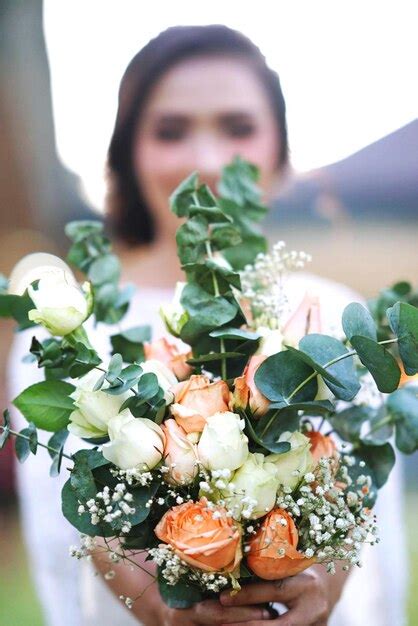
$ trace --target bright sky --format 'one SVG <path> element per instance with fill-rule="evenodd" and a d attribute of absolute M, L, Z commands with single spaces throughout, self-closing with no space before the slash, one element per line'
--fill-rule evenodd
<path fill-rule="evenodd" d="M 52 78 L 52 89 L 58 150 L 63 161 L 80 176 L 89 199 L 98 207 L 102 206 L 104 190 L 103 171 L 106 152 L 114 121 L 119 81 L 129 60 L 151 38 L 170 25 L 222 23 L 242 31 L 260 47 L 268 62 L 280 75 L 287 103 L 289 132 L 293 163 L 296 169 L 303 171 L 339 160 L 415 119 L 418 109 L 418 90 L 416 76 L 417 45 L 416 40 L 417 9 L 414 0 L 262 0 L 257 3 L 252 0 L 155 0 L 148 2 L 136 0 L 44 0 L 44 24 Z"/>

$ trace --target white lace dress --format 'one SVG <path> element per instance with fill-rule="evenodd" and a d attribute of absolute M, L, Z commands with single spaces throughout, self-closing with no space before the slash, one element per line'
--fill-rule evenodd
<path fill-rule="evenodd" d="M 50 461 L 47 452 L 39 448 L 36 457 L 31 456 L 23 465 L 19 465 L 17 473 L 23 531 L 35 585 L 44 613 L 46 626 L 133 626 L 139 623 L 109 590 L 99 575 L 95 575 L 91 564 L 77 561 L 69 556 L 69 546 L 79 544 L 78 533 L 61 515 L 60 494 L 63 484 L 68 477 L 64 462 L 59 478 L 50 478 L 48 474 Z M 401 626 L 405 623 L 404 604 L 407 570 L 402 528 L 403 523 L 401 467 L 399 462 L 388 483 L 380 493 L 376 510 L 381 531 L 381 544 L 364 550 L 363 567 L 353 571 L 345 587 L 343 595 L 330 621 L 330 626 Z M 358 300 L 358 296 L 346 288 L 326 280 L 304 274 L 292 276 L 287 286 L 290 310 L 295 310 L 307 288 L 321 296 L 324 333 L 338 328 L 342 310 L 349 301 Z M 153 328 L 153 336 L 158 338 L 164 331 L 158 313 L 159 305 L 171 300 L 171 292 L 167 290 L 144 289 L 137 292 L 129 312 L 123 323 L 124 328 L 149 323 Z M 29 330 L 17 336 L 10 356 L 9 367 L 9 389 L 11 398 L 16 397 L 21 390 L 41 379 L 41 373 L 34 364 L 21 363 L 22 357 L 28 353 L 32 332 Z M 92 342 L 100 353 L 106 354 L 109 345 L 108 336 L 118 331 L 101 325 L 97 330 L 91 329 Z M 80 441 L 70 436 L 67 443 L 69 451 L 75 451 L 80 445 Z M 25 420 L 14 411 L 15 427 L 24 428 Z"/>

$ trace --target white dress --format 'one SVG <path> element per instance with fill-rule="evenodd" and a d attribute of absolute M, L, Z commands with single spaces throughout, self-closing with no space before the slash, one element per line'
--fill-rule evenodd
<path fill-rule="evenodd" d="M 35 458 L 31 456 L 23 465 L 19 465 L 17 474 L 23 530 L 36 589 L 44 612 L 46 626 L 132 626 L 139 624 L 129 611 L 109 590 L 100 576 L 94 573 L 92 565 L 69 557 L 69 546 L 79 544 L 78 532 L 62 517 L 60 506 L 62 485 L 68 477 L 64 462 L 60 477 L 50 478 L 48 474 L 50 459 L 46 451 L 40 448 Z M 401 465 L 399 461 L 386 486 L 381 490 L 376 508 L 382 543 L 364 550 L 363 567 L 352 572 L 330 622 L 330 626 L 402 626 L 406 623 L 404 613 L 407 567 L 404 542 Z M 294 274 L 289 280 L 286 288 L 290 311 L 296 308 L 307 289 L 321 296 L 323 332 L 330 332 L 340 327 L 341 312 L 347 303 L 360 298 L 346 287 L 311 275 Z M 145 324 L 152 325 L 154 339 L 165 333 L 158 312 L 160 304 L 171 301 L 172 291 L 157 289 L 141 289 L 136 293 L 128 314 L 123 321 L 123 328 Z M 22 357 L 28 353 L 32 333 L 30 329 L 17 336 L 9 360 L 9 389 L 11 398 L 16 397 L 21 390 L 41 379 L 41 373 L 34 364 L 21 363 Z M 109 344 L 108 336 L 118 330 L 100 325 L 98 329 L 88 331 L 93 344 L 100 353 L 107 353 Z M 66 446 L 71 453 L 80 446 L 80 441 L 70 435 Z M 18 429 L 25 427 L 25 420 L 15 411 L 12 416 Z"/>

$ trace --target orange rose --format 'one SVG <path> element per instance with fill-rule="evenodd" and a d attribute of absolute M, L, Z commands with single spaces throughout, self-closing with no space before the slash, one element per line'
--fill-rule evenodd
<path fill-rule="evenodd" d="M 179 347 L 174 343 L 169 342 L 166 338 L 161 338 L 153 342 L 144 344 L 145 360 L 155 359 L 163 363 L 171 370 L 178 380 L 184 380 L 190 375 L 193 370 L 191 366 L 186 363 L 187 359 L 191 358 L 191 352 L 180 352 Z"/>
<path fill-rule="evenodd" d="M 223 381 L 219 381 L 215 383 L 211 383 L 207 377 L 202 375 L 192 375 L 190 379 L 175 386 L 172 390 L 175 395 L 175 403 L 171 405 L 170 409 L 171 413 L 177 422 L 187 433 L 196 432 L 202 432 L 207 418 L 219 412 L 229 411 L 229 399 L 230 395 L 228 385 Z"/>
<path fill-rule="evenodd" d="M 234 520 L 227 516 L 226 510 L 221 507 L 209 507 L 206 497 L 197 502 L 186 502 L 167 511 L 155 529 L 155 533 L 160 540 L 172 547 L 177 555 L 185 562 L 194 567 L 207 572 L 235 572 L 238 568 L 242 557 L 241 544 L 241 529 Z"/>
<path fill-rule="evenodd" d="M 270 404 L 269 400 L 259 391 L 254 381 L 254 377 L 257 370 L 261 363 L 266 359 L 266 355 L 253 355 L 250 359 L 246 367 L 242 376 L 236 378 L 234 382 L 234 390 L 233 399 L 236 407 L 244 409 L 249 405 L 253 413 L 257 416 L 261 416 L 266 413 Z"/>
<path fill-rule="evenodd" d="M 336 446 L 334 441 L 331 437 L 322 435 L 319 431 L 311 431 L 309 432 L 304 432 L 305 436 L 309 438 L 311 445 L 310 451 L 316 465 L 322 457 L 333 458 L 338 458 L 338 454 Z"/>
<path fill-rule="evenodd" d="M 321 324 L 319 298 L 313 296 L 307 292 L 299 306 L 284 326 L 283 333 L 286 344 L 297 347 L 301 339 L 308 334 L 321 332 Z"/>
<path fill-rule="evenodd" d="M 314 558 L 309 559 L 297 550 L 298 534 L 294 521 L 285 510 L 278 508 L 270 512 L 265 518 L 261 526 L 249 543 L 250 550 L 247 555 L 247 562 L 252 571 L 261 578 L 267 580 L 277 580 L 297 574 L 316 562 Z"/>

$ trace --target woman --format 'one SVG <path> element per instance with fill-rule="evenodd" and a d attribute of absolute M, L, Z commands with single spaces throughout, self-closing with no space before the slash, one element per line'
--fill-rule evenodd
<path fill-rule="evenodd" d="M 109 221 L 119 241 L 125 280 L 137 283 L 141 288 L 132 306 L 126 326 L 147 322 L 157 326 L 157 309 L 163 300 L 169 299 L 172 287 L 181 276 L 174 236 L 179 221 L 167 210 L 167 199 L 178 183 L 193 170 L 198 170 L 203 181 L 215 188 L 221 168 L 237 154 L 260 166 L 262 188 L 267 194 L 280 179 L 288 163 L 288 147 L 284 101 L 278 78 L 267 66 L 258 49 L 242 35 L 223 26 L 172 28 L 159 35 L 133 58 L 122 80 L 116 124 L 109 151 L 109 186 L 108 211 Z M 31 471 L 37 471 L 38 485 L 50 480 L 31 464 L 21 469 L 22 501 L 29 547 L 37 563 L 49 558 L 49 568 L 41 568 L 40 588 L 47 606 L 55 605 L 57 615 L 49 620 L 52 625 L 108 624 L 185 625 L 226 623 L 255 625 L 270 618 L 262 609 L 265 602 L 280 602 L 289 608 L 287 615 L 273 624 L 326 624 L 345 586 L 343 597 L 329 623 L 340 626 L 402 624 L 401 610 L 391 615 L 389 597 L 385 590 L 385 574 L 380 568 L 375 553 L 366 555 L 364 584 L 360 570 L 353 573 L 346 584 L 346 576 L 341 570 L 334 578 L 317 565 L 277 585 L 271 582 L 248 586 L 230 603 L 229 596 L 199 604 L 188 610 L 170 610 L 161 602 L 156 585 L 149 586 L 149 577 L 140 570 L 117 566 L 117 576 L 108 583 L 116 596 L 111 596 L 101 580 L 93 579 L 88 568 L 83 569 L 84 580 L 78 585 L 75 571 L 56 572 L 55 591 L 61 604 L 46 592 L 45 586 L 54 564 L 65 559 L 56 552 L 61 538 L 70 543 L 58 511 L 53 515 L 57 542 L 48 558 L 42 553 L 37 505 L 30 486 L 34 481 Z M 299 276 L 289 283 L 289 301 L 296 306 L 308 285 L 318 290 L 326 305 L 331 301 L 329 326 L 338 323 L 342 307 L 356 296 L 342 287 L 309 276 Z M 142 587 L 145 591 L 129 615 L 117 598 L 120 593 L 134 598 Z M 391 502 L 400 489 L 394 478 L 388 498 Z M 50 495 L 50 507 L 56 506 L 59 495 Z M 96 566 L 106 571 L 107 567 L 96 556 Z M 392 591 L 396 599 L 401 596 L 401 589 Z M 367 583 L 376 587 L 364 593 Z M 401 584 L 402 561 L 397 580 Z M 67 586 L 64 594 L 59 584 Z M 64 621 L 68 610 L 71 617 Z M 381 572 L 383 580 L 375 578 Z"/>

